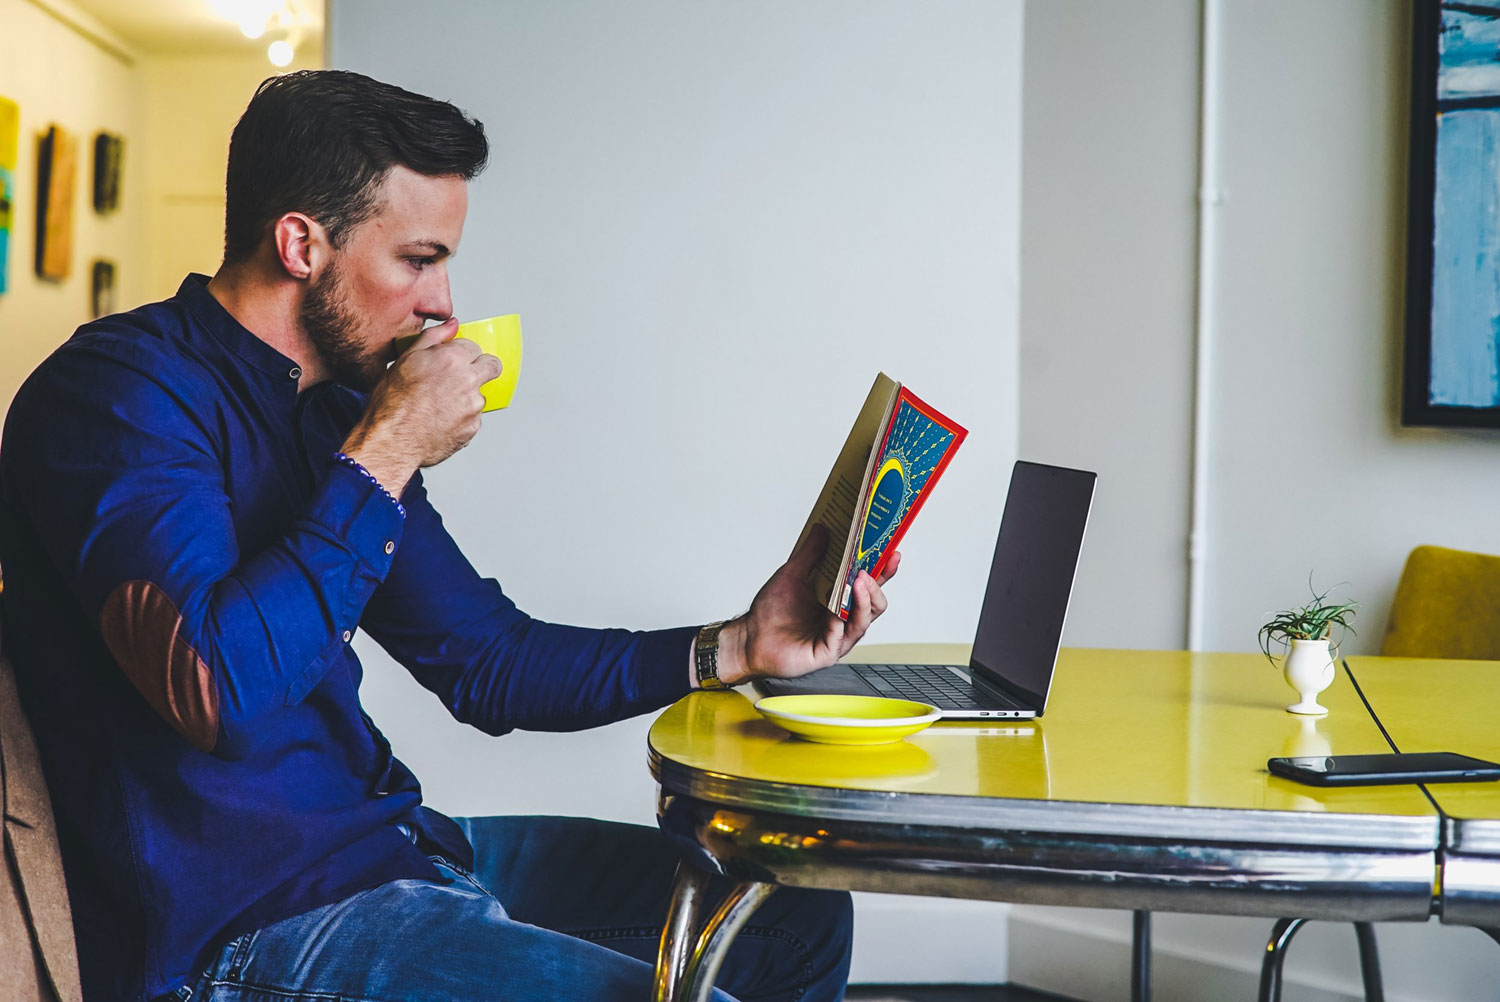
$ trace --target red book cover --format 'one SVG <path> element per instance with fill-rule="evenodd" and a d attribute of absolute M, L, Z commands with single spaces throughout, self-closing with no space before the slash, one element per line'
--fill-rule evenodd
<path fill-rule="evenodd" d="M 839 617 L 848 619 L 854 580 L 862 569 L 877 579 L 886 566 L 888 555 L 894 551 L 968 432 L 902 386 L 880 439 L 868 482 L 864 486 L 851 564 L 845 579 Z"/>

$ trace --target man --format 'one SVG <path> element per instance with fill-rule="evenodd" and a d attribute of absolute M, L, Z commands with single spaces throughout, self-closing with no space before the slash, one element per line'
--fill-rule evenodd
<path fill-rule="evenodd" d="M 482 127 L 451 106 L 349 72 L 294 72 L 262 84 L 233 133 L 228 165 L 225 263 L 211 280 L 191 275 L 172 299 L 84 326 L 26 381 L 8 415 L 0 458 L 0 562 L 5 566 L 4 632 L 54 797 L 87 1002 L 127 999 L 645 999 L 676 855 L 657 831 L 576 819 L 449 819 L 420 805 L 420 786 L 359 706 L 360 665 L 348 643 L 363 627 L 461 720 L 496 735 L 514 728 L 579 729 L 659 708 L 699 685 L 733 684 L 758 673 L 794 676 L 834 662 L 886 607 L 880 584 L 862 575 L 847 625 L 825 612 L 805 580 L 822 541 L 806 545 L 760 590 L 747 614 L 724 625 L 640 633 L 565 627 L 531 620 L 469 566 L 427 499 L 419 471 L 461 449 L 480 428 L 480 385 L 498 373 L 498 362 L 455 334 L 445 263 L 459 245 L 470 181 L 488 157 Z M 727 961 L 719 984 L 742 999 L 839 999 L 848 970 L 848 895 L 786 890 L 760 909 Z M 421 331 L 415 346 L 396 360 L 394 339 Z"/>

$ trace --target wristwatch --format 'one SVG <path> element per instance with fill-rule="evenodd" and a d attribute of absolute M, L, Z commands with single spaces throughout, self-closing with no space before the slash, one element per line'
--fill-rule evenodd
<path fill-rule="evenodd" d="M 700 688 L 707 690 L 716 690 L 729 688 L 718 676 L 719 634 L 726 622 L 718 621 L 706 625 L 700 629 L 696 637 L 694 653 L 697 679 Z"/>

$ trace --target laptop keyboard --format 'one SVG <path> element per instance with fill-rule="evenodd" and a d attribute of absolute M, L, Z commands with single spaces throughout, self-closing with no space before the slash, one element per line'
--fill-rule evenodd
<path fill-rule="evenodd" d="M 976 689 L 972 684 L 944 668 L 927 665 L 893 665 L 855 664 L 849 666 L 864 680 L 886 696 L 930 703 L 947 709 L 1022 708 L 1000 695 Z"/>

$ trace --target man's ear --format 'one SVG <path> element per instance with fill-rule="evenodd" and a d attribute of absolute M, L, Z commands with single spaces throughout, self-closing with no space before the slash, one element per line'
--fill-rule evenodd
<path fill-rule="evenodd" d="M 309 280 L 321 265 L 326 243 L 326 234 L 322 227 L 310 217 L 298 212 L 289 212 L 278 218 L 273 227 L 275 248 L 280 265 L 289 276 L 301 280 Z"/>

